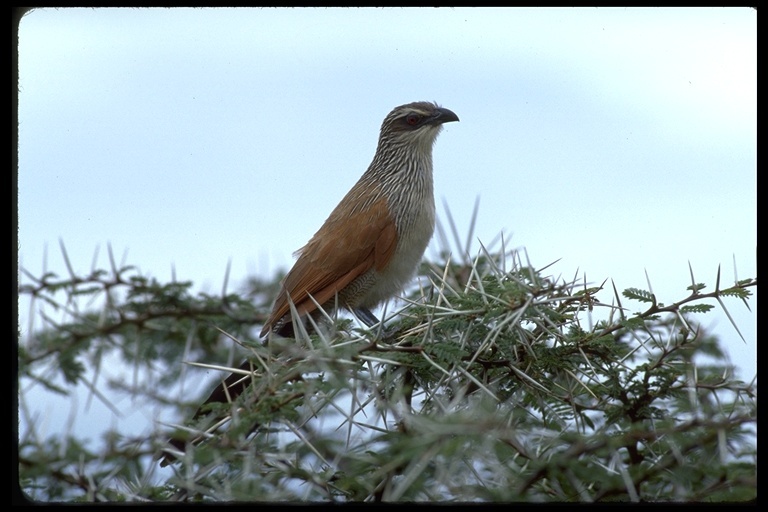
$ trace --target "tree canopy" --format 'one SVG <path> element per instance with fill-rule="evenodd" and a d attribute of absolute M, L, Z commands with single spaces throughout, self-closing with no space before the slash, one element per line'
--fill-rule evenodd
<path fill-rule="evenodd" d="M 66 400 L 83 384 L 101 401 L 115 394 L 130 395 L 135 402 L 172 409 L 177 425 L 158 425 L 151 436 L 138 436 L 110 427 L 96 446 L 72 432 L 41 438 L 32 426 L 19 434 L 19 485 L 26 498 L 37 501 L 424 501 L 463 502 L 748 501 L 756 498 L 756 380 L 741 382 L 723 356 L 722 342 L 700 326 L 696 319 L 714 309 L 746 305 L 758 280 L 750 278 L 725 285 L 718 274 L 713 287 L 697 282 L 691 269 L 691 284 L 675 301 L 662 303 L 648 287 L 619 290 L 611 280 L 593 284 L 553 277 L 527 263 L 524 253 L 502 249 L 456 259 L 449 256 L 422 265 L 420 283 L 385 314 L 385 328 L 368 329 L 352 318 L 334 315 L 314 334 L 299 332 L 296 339 L 259 340 L 257 334 L 280 279 L 248 281 L 238 293 L 194 294 L 192 282 L 159 282 L 123 265 L 86 274 L 35 276 L 22 269 L 19 295 L 29 299 L 43 326 L 19 339 L 19 415 L 27 415 L 29 391 L 44 389 Z M 212 386 L 241 362 L 232 360 L 232 349 L 251 363 L 243 377 L 252 381 L 249 392 L 217 409 L 227 420 L 214 425 L 189 420 Z M 156 462 L 172 433 L 188 438 L 188 450 L 163 471 Z M 107 358 L 115 358 L 141 378 L 125 380 L 105 378 L 99 371 Z M 203 382 L 194 395 L 172 392 L 182 377 Z M 734 339 L 742 336 L 734 322 Z"/>

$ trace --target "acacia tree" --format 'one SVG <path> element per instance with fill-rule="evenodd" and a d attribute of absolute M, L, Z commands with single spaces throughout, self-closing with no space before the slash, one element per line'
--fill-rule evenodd
<path fill-rule="evenodd" d="M 691 285 L 673 302 L 661 303 L 649 289 L 629 288 L 620 292 L 610 280 L 595 286 L 552 278 L 503 248 L 456 261 L 447 256 L 423 265 L 420 282 L 385 320 L 386 330 L 365 328 L 349 318 L 333 318 L 315 334 L 263 342 L 256 336 L 279 281 L 250 280 L 242 293 L 192 294 L 192 282 L 163 283 L 140 275 L 133 267 L 116 265 L 81 275 L 71 268 L 67 277 L 22 273 L 19 295 L 30 299 L 44 325 L 19 341 L 20 414 L 25 414 L 25 391 L 39 385 L 66 398 L 80 382 L 108 401 L 105 389 L 176 410 L 176 429 L 161 426 L 149 437 L 109 429 L 95 450 L 73 432 L 41 439 L 31 428 L 19 436 L 19 485 L 33 500 L 98 501 L 380 501 L 747 501 L 756 497 L 756 382 L 737 381 L 721 350 L 720 341 L 700 327 L 694 318 L 735 299 L 746 304 L 757 279 L 746 279 L 724 286 L 719 274 L 711 291 L 691 275 Z M 176 399 L 172 389 L 182 373 L 193 379 L 196 367 L 225 372 L 233 345 L 252 363 L 242 377 L 251 381 L 250 390 L 231 403 L 212 408 L 223 422 L 188 421 L 209 390 Z M 142 376 L 135 383 L 98 377 L 104 357 L 118 357 Z M 186 452 L 163 473 L 156 462 L 172 432 L 188 440 Z M 182 361 L 199 361 L 198 366 L 184 368 Z M 84 298 L 99 306 L 80 308 Z"/>

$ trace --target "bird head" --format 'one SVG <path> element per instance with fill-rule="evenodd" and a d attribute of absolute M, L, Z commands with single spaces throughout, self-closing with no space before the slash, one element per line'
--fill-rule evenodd
<path fill-rule="evenodd" d="M 382 122 L 379 145 L 391 144 L 398 145 L 407 144 L 426 151 L 430 150 L 442 128 L 443 123 L 459 121 L 458 116 L 448 108 L 443 108 L 432 102 L 415 102 L 395 107 Z"/>

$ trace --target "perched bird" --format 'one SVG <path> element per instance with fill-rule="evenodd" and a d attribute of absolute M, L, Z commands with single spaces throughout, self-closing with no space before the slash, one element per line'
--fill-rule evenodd
<path fill-rule="evenodd" d="M 376 152 L 369 167 L 305 246 L 297 252 L 297 261 L 284 279 L 270 315 L 261 332 L 262 338 L 270 333 L 294 338 L 295 327 L 291 307 L 292 302 L 301 320 L 310 315 L 319 320 L 322 316 L 316 305 L 328 312 L 337 306 L 352 312 L 369 327 L 379 322 L 371 310 L 398 293 L 413 275 L 434 232 L 435 222 L 432 147 L 444 123 L 460 120 L 454 112 L 430 102 L 415 102 L 393 108 L 382 123 Z M 234 373 L 215 389 L 205 403 L 231 401 L 248 386 L 250 380 Z M 183 443 L 172 441 L 173 446 L 183 449 Z M 246 370 L 250 367 L 247 361 L 241 368 Z M 195 417 L 202 415 L 199 409 Z"/>

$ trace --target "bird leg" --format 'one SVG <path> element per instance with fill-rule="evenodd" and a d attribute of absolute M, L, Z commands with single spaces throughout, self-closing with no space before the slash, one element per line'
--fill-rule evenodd
<path fill-rule="evenodd" d="M 377 338 L 380 341 L 388 342 L 394 340 L 398 332 L 398 329 L 392 328 L 386 328 L 374 314 L 368 309 L 364 307 L 360 307 L 356 308 L 353 308 L 352 311 L 358 319 L 359 319 L 370 328 L 377 324 L 380 324 L 380 331 Z M 372 348 L 376 348 L 376 340 L 374 340 Z"/>
<path fill-rule="evenodd" d="M 372 327 L 376 324 L 380 323 L 380 320 L 368 309 L 364 307 L 359 307 L 352 310 L 355 315 L 368 327 Z"/>

